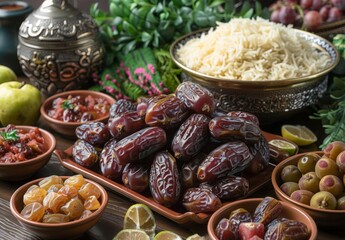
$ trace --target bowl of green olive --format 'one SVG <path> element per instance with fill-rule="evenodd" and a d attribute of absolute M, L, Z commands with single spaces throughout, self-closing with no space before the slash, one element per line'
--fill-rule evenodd
<path fill-rule="evenodd" d="M 304 210 L 313 217 L 318 226 L 325 228 L 338 228 L 345 224 L 345 142 L 336 141 L 329 144 L 323 151 L 319 151 L 302 153 L 296 155 L 288 158 L 277 165 L 272 173 L 272 182 L 276 195 L 280 200 L 294 204 Z"/>

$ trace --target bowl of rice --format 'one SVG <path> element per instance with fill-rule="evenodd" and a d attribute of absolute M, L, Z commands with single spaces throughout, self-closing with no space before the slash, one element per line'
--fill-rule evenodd
<path fill-rule="evenodd" d="M 173 60 L 183 71 L 183 81 L 194 81 L 211 90 L 217 100 L 217 108 L 221 111 L 228 111 L 239 110 L 249 112 L 259 117 L 261 124 L 267 124 L 285 119 L 311 105 L 316 104 L 326 91 L 328 83 L 328 74 L 339 62 L 339 54 L 333 45 L 327 40 L 312 33 L 292 28 L 260 18 L 251 19 L 235 18 L 226 23 L 220 23 L 214 28 L 201 30 L 185 35 L 175 41 L 170 48 L 170 53 Z"/>

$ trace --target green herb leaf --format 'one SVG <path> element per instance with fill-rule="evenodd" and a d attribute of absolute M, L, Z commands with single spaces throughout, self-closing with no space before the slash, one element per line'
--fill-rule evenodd
<path fill-rule="evenodd" d="M 251 8 L 251 6 L 249 2 L 245 1 L 244 3 L 243 1 L 243 4 L 241 8 L 240 15 L 240 16 L 244 16 Z"/>
<path fill-rule="evenodd" d="M 1 132 L 1 136 L 7 141 L 15 141 L 19 140 L 19 137 L 17 133 L 17 130 L 13 130 L 9 132 L 5 132 L 3 131 Z"/>
<path fill-rule="evenodd" d="M 73 109 L 74 107 L 74 105 L 69 101 L 71 100 L 67 100 L 67 99 L 63 101 L 61 106 L 62 106 L 63 109 Z"/>
<path fill-rule="evenodd" d="M 253 9 L 249 9 L 243 16 L 243 18 L 251 18 L 253 16 L 254 10 Z"/>

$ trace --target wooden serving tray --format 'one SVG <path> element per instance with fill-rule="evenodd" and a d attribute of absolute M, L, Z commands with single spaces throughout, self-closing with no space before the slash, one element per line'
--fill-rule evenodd
<path fill-rule="evenodd" d="M 195 213 L 186 211 L 180 203 L 170 209 L 154 201 L 150 194 L 150 193 L 141 194 L 134 191 L 117 182 L 105 177 L 100 173 L 81 166 L 73 161 L 72 152 L 72 146 L 71 146 L 65 150 L 60 150 L 56 149 L 54 153 L 64 167 L 78 174 L 82 174 L 83 176 L 96 182 L 118 193 L 139 203 L 143 203 L 149 207 L 154 211 L 174 221 L 179 224 L 183 224 L 193 222 L 202 224 L 207 222 L 211 215 L 206 213 Z M 246 197 L 250 196 L 271 180 L 271 174 L 275 166 L 270 164 L 266 169 L 258 174 L 242 175 L 244 177 L 249 181 L 249 191 Z M 271 133 L 263 132 L 263 136 L 269 141 L 273 139 L 283 139 L 282 137 Z M 224 205 L 230 202 L 224 202 L 223 205 Z"/>

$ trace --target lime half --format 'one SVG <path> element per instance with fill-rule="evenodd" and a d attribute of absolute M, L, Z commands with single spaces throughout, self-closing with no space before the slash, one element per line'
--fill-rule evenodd
<path fill-rule="evenodd" d="M 197 234 L 194 234 L 186 238 L 186 240 L 206 240 L 206 238 Z"/>
<path fill-rule="evenodd" d="M 171 231 L 165 230 L 160 232 L 152 239 L 155 240 L 183 240 L 182 237 L 181 237 L 177 234 Z"/>
<path fill-rule="evenodd" d="M 114 240 L 150 240 L 150 238 L 146 233 L 145 231 L 137 229 L 124 229 L 119 232 L 118 233 L 113 239 Z"/>
<path fill-rule="evenodd" d="M 123 228 L 126 229 L 139 229 L 145 231 L 151 238 L 155 235 L 156 224 L 154 216 L 150 208 L 147 206 L 143 204 L 138 203 L 129 207 L 125 215 Z"/>
<path fill-rule="evenodd" d="M 279 139 L 274 139 L 270 141 L 269 140 L 269 144 L 274 146 L 283 151 L 286 152 L 291 156 L 296 153 L 297 149 L 297 147 L 293 144 L 285 140 Z"/>
<path fill-rule="evenodd" d="M 317 141 L 317 137 L 316 136 L 310 129 L 305 126 L 299 125 L 283 125 L 281 128 L 281 132 L 283 137 L 295 143 L 299 146 L 304 146 L 309 145 L 316 142 Z"/>

